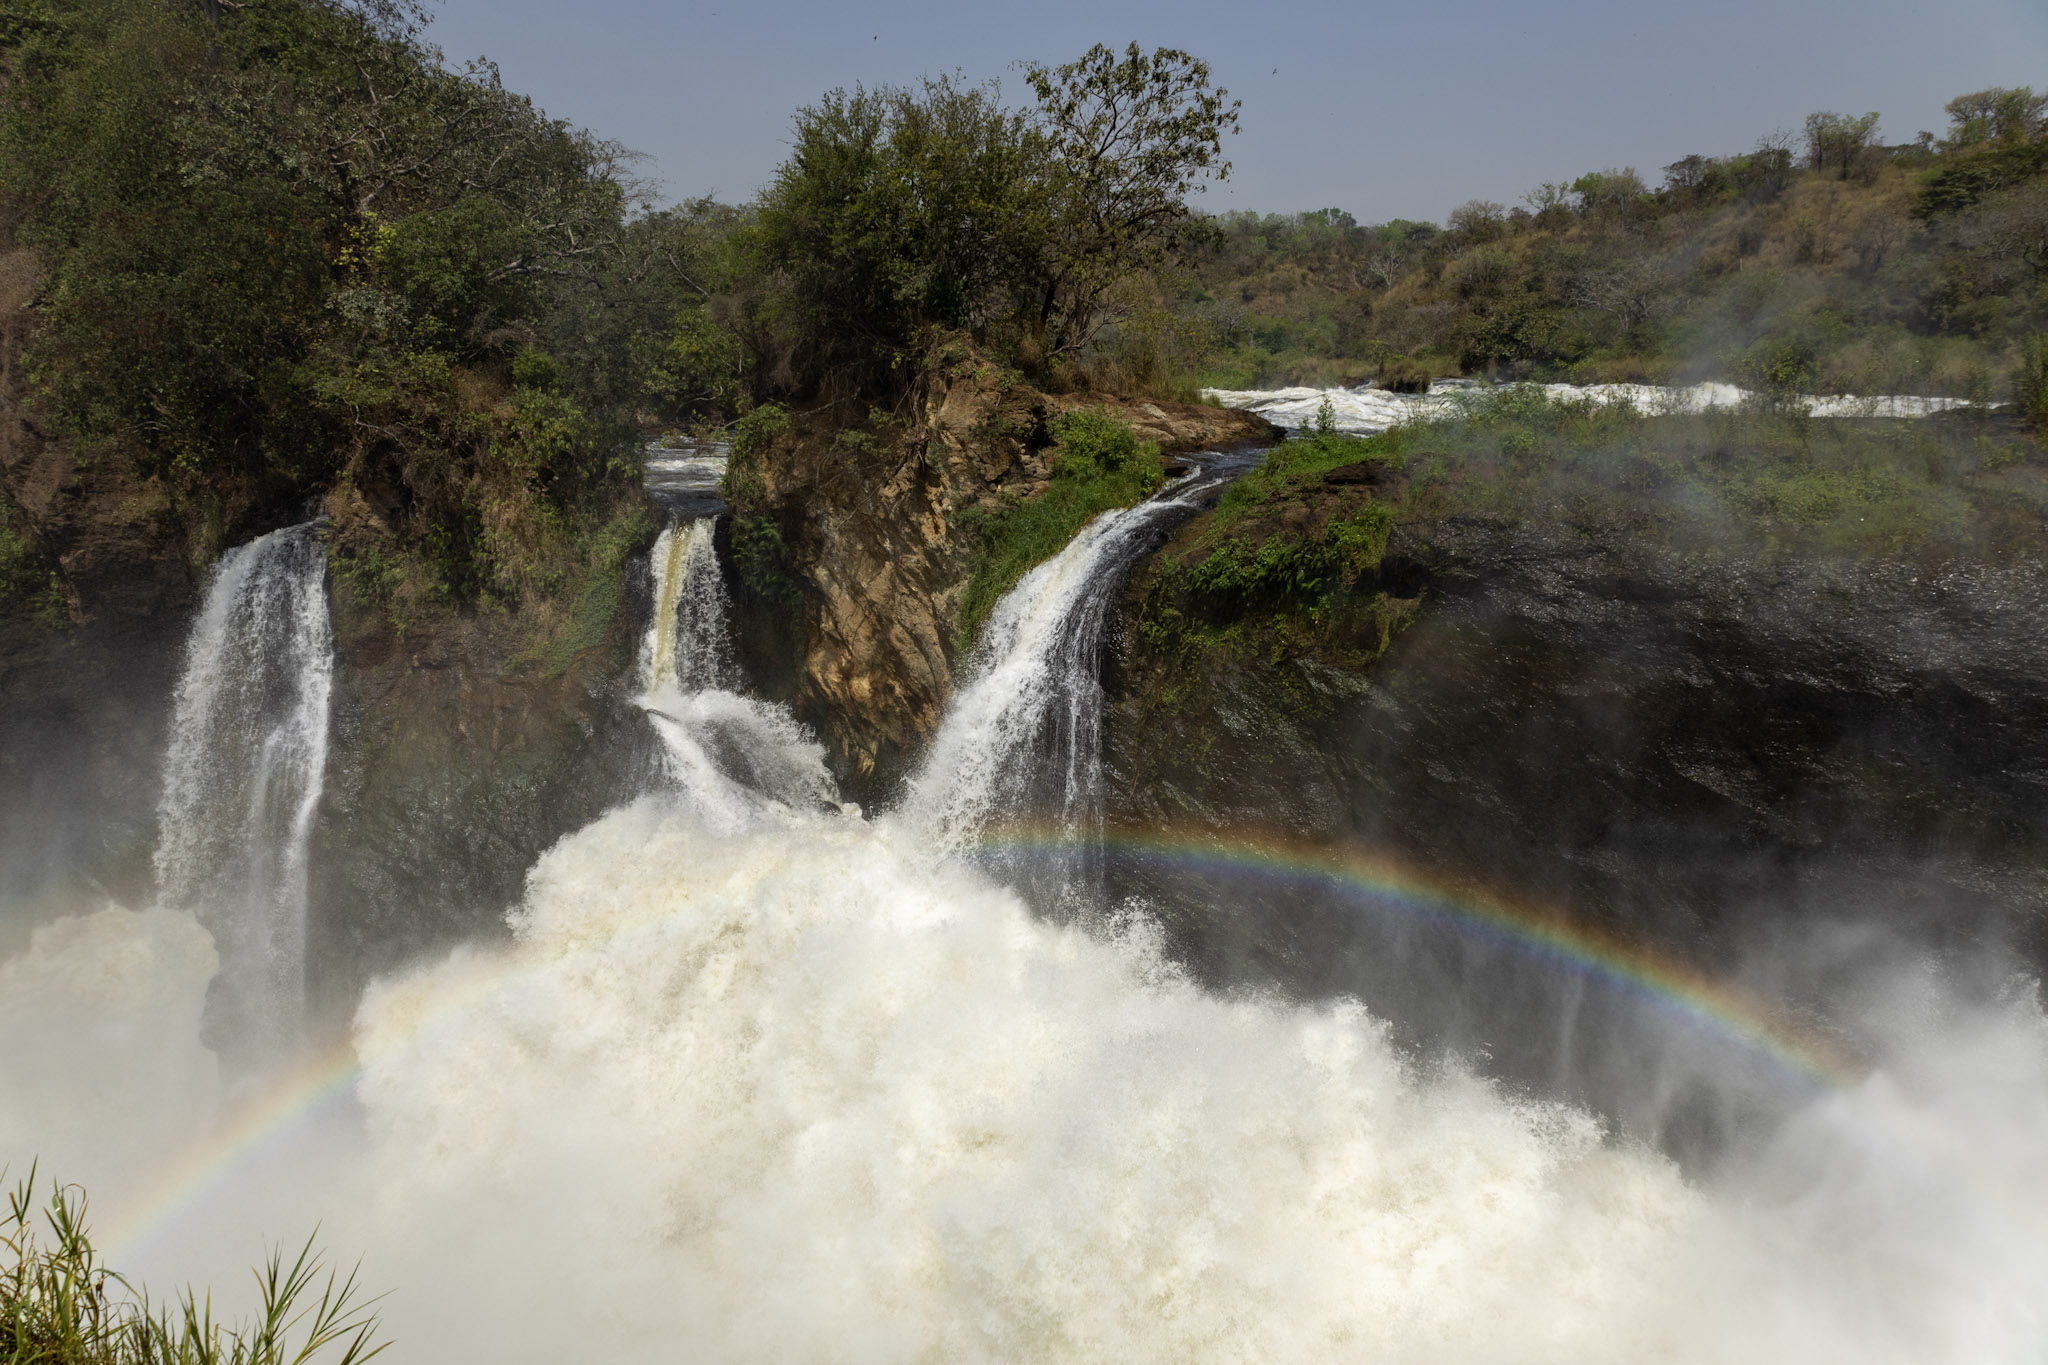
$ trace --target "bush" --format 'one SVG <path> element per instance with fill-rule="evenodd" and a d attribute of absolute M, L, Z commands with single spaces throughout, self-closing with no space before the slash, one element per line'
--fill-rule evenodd
<path fill-rule="evenodd" d="M 2038 432 L 2048 434 L 2048 334 L 2035 334 L 2023 342 L 2020 363 L 2015 372 L 2013 387 L 2015 402 L 2025 420 Z"/>
<path fill-rule="evenodd" d="M 1156 444 L 1138 439 L 1127 425 L 1097 410 L 1065 414 L 1053 426 L 1057 449 L 1048 488 L 1033 497 L 1001 511 L 969 510 L 961 519 L 975 535 L 976 548 L 958 614 L 960 651 L 967 652 L 994 606 L 1028 571 L 1059 553 L 1090 519 L 1106 511 L 1132 505 L 1155 492 L 1163 481 Z"/>
<path fill-rule="evenodd" d="M 1381 561 L 1393 524 L 1393 512 L 1385 504 L 1374 502 L 1347 518 L 1333 522 L 1317 537 L 1271 537 L 1256 545 L 1240 537 L 1226 540 L 1186 572 L 1184 584 L 1191 598 L 1205 611 L 1226 613 L 1253 606 L 1304 608 L 1314 613 Z"/>

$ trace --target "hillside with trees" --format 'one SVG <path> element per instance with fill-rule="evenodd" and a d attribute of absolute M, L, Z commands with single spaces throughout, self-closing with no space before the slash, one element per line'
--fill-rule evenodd
<path fill-rule="evenodd" d="M 1631 167 L 1538 186 L 1517 206 L 1470 201 L 1439 224 L 1398 220 L 1369 226 L 1336 209 L 1293 215 L 1232 214 L 1213 219 L 1208 247 L 1183 275 L 1163 281 L 1131 346 L 1155 364 L 1224 388 L 1307 382 L 1408 384 L 1455 374 L 1585 381 L 1689 382 L 1706 378 L 1811 392 L 1930 393 L 1993 401 L 2011 398 L 2032 338 L 2048 325 L 2048 96 L 2024 88 L 1983 90 L 1951 101 L 1946 133 L 1887 146 L 1874 115 L 1813 114 L 1799 134 L 1773 133 L 1742 154 L 1677 158 L 1654 187 Z"/>

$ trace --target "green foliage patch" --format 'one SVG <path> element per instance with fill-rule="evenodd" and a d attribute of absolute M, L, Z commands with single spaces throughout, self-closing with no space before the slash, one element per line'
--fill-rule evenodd
<path fill-rule="evenodd" d="M 1127 425 L 1100 411 L 1081 411 L 1064 415 L 1052 425 L 1056 446 L 1049 483 L 1043 491 L 1002 509 L 970 509 L 960 517 L 976 544 L 957 618 L 962 654 L 970 647 L 997 601 L 1031 569 L 1058 554 L 1085 524 L 1103 512 L 1132 505 L 1158 490 L 1163 480 L 1156 443 L 1140 440 Z"/>
<path fill-rule="evenodd" d="M 1532 190 L 1518 206 L 1475 201 L 1455 209 L 1444 223 L 1362 223 L 1336 208 L 1289 215 L 1222 214 L 1180 272 L 1155 278 L 1156 305 L 1207 342 L 1195 347 L 1202 383 L 1219 389 L 1412 381 L 1415 371 L 1583 382 L 1735 380 L 1812 393 L 1932 393 L 1989 401 L 2006 385 L 2024 335 L 2048 327 L 2048 103 L 2024 88 L 1986 90 L 1951 101 L 1949 136 L 1886 147 L 1872 115 L 1814 114 L 1800 145 L 1778 134 L 1737 155 L 1679 157 L 1654 187 L 1631 168 L 1610 168 Z"/>
<path fill-rule="evenodd" d="M 142 479 L 164 487 L 197 559 L 295 514 L 319 494 L 352 488 L 374 496 L 388 526 L 336 538 L 337 572 L 376 600 L 490 608 L 578 593 L 582 541 L 604 525 L 637 478 L 635 421 L 659 377 L 648 364 L 690 298 L 699 224 L 693 208 L 633 214 L 618 147 L 545 115 L 503 85 L 489 63 L 450 64 L 422 35 L 423 12 L 408 3 L 358 5 L 342 0 L 253 0 L 218 6 L 145 0 L 44 0 L 10 9 L 0 42 L 0 207 L 41 263 L 36 326 L 25 360 L 38 408 L 57 434 L 89 452 L 117 447 Z"/>
<path fill-rule="evenodd" d="M 40 625 L 54 629 L 67 625 L 69 617 L 59 578 L 55 570 L 36 550 L 14 510 L 0 500 L 0 605 L 23 604 L 28 606 L 31 617 Z"/>

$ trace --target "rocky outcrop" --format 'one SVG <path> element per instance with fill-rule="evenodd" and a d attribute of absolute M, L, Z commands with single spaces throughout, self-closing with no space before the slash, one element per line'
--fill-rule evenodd
<path fill-rule="evenodd" d="M 1202 405 L 1040 392 L 971 354 L 957 353 L 929 376 L 906 423 L 877 429 L 803 428 L 779 438 L 759 462 L 762 490 L 748 510 L 774 521 L 805 588 L 802 662 L 793 693 L 799 715 L 819 731 L 850 793 L 869 801 L 887 791 L 937 723 L 959 662 L 956 615 L 970 545 L 960 515 L 973 507 L 994 508 L 1044 489 L 1050 472 L 1051 425 L 1065 411 L 1105 409 L 1160 446 L 1162 454 L 1269 442 L 1274 429 L 1254 415 Z"/>
<path fill-rule="evenodd" d="M 1457 902 L 1490 901 L 1728 976 L 1772 981 L 1771 994 L 1815 1003 L 1884 954 L 1932 951 L 1958 961 L 2011 950 L 2048 963 L 2048 568 L 2048 559 L 1870 559 L 1673 548 L 1623 528 L 1466 518 L 1400 525 L 1381 567 L 1382 585 L 1421 604 L 1383 654 L 1371 621 L 1283 638 L 1248 619 L 1233 642 L 1183 655 L 1156 651 L 1136 624 L 1169 544 L 1126 592 L 1123 633 L 1111 665 L 1107 747 L 1113 823 L 1197 842 L 1261 839 L 1354 851 Z M 1570 971 L 1542 970 L 1494 936 L 1349 885 L 1226 878 L 1141 859 L 1112 865 L 1114 890 L 1165 908 L 1180 956 L 1209 979 L 1361 996 L 1432 1044 L 1483 1050 L 1500 1073 L 1553 1085 L 1559 1058 L 1584 1047 L 1578 1080 L 1655 1064 L 1642 1021 Z"/>
<path fill-rule="evenodd" d="M 532 657 L 530 624 L 513 615 L 448 612 L 409 622 L 401 632 L 382 611 L 353 600 L 345 588 L 336 593 L 337 682 L 332 751 L 313 852 L 311 964 L 318 1005 L 345 1012 L 368 977 L 452 942 L 503 933 L 503 913 L 518 900 L 527 868 L 556 840 L 651 785 L 651 733 L 631 697 L 639 631 L 650 607 L 644 573 L 629 584 L 594 645 L 556 663 Z"/>
<path fill-rule="evenodd" d="M 327 1005 L 345 1009 L 367 973 L 476 930 L 495 928 L 539 851 L 637 787 L 647 753 L 644 722 L 627 706 L 638 626 L 646 617 L 646 586 L 596 598 L 588 646 L 534 658 L 531 641 L 562 622 L 441 605 L 413 611 L 400 630 L 386 611 L 356 601 L 347 583 L 334 584 L 338 668 L 332 749 L 312 860 L 314 992 Z M 54 576 L 60 596 L 0 600 L 0 957 L 37 921 L 112 897 L 140 906 L 153 897 L 151 858 L 171 697 L 205 572 L 170 495 L 116 444 L 84 454 L 50 434 L 30 401 L 20 358 L 31 328 L 36 261 L 0 238 L 0 514 Z M 287 503 L 262 509 L 249 497 L 218 489 L 238 520 L 213 532 L 233 544 L 317 510 Z M 324 501 L 338 536 L 372 524 L 392 534 L 353 483 Z"/>

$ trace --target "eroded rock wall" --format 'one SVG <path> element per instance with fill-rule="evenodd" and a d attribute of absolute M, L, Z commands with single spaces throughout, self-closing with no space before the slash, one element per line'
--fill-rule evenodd
<path fill-rule="evenodd" d="M 1043 490 L 1050 475 L 1052 425 L 1062 413 L 1090 407 L 1108 411 L 1160 446 L 1162 454 L 1269 442 L 1273 428 L 1250 414 L 1199 405 L 1122 399 L 1097 394 L 1053 395 L 1033 389 L 974 356 L 939 366 L 922 388 L 909 419 L 885 437 L 828 426 L 801 428 L 778 439 L 759 464 L 763 491 L 752 510 L 775 521 L 805 588 L 802 662 L 794 691 L 798 712 L 823 738 L 851 795 L 870 801 L 886 794 L 936 726 L 961 661 L 955 620 L 972 546 L 959 518 L 971 507 L 994 508 Z"/>
<path fill-rule="evenodd" d="M 117 445 L 85 454 L 52 436 L 31 403 L 23 356 L 33 328 L 38 259 L 0 230 L 0 510 L 38 577 L 54 571 L 54 580 L 0 599 L 0 902 L 28 901 L 37 915 L 75 908 L 108 893 L 132 897 L 147 893 L 160 755 L 179 643 L 197 587 L 183 532 L 161 487 L 140 474 L 130 454 Z M 0 952 L 21 932 L 21 924 L 0 922 Z"/>
<path fill-rule="evenodd" d="M 1383 654 L 1368 629 L 1284 638 L 1250 620 L 1234 645 L 1169 656 L 1151 648 L 1138 621 L 1158 558 L 1128 589 L 1111 682 L 1106 742 L 1112 823 L 1144 835 L 1227 848 L 1249 839 L 1273 849 L 1241 876 L 1215 860 L 1112 859 L 1112 887 L 1159 908 L 1181 958 L 1209 980 L 1318 995 L 1355 993 L 1422 1042 L 1483 1055 L 1497 1072 L 1584 1095 L 1649 1093 L 1670 1059 L 1646 1044 L 1619 996 L 1467 907 L 1491 905 L 1524 926 L 1556 921 L 1615 944 L 1618 958 L 1685 962 L 1827 1012 L 1836 988 L 1862 987 L 1900 964 L 2048 962 L 2048 562 L 1941 562 L 1686 552 L 1613 530 L 1468 518 L 1399 527 L 1380 572 L 1421 603 Z M 1337 849 L 1366 869 L 1360 881 L 1291 876 L 1289 848 Z M 1603 1093 L 1595 1077 L 1632 1067 L 1644 1074 Z"/>

